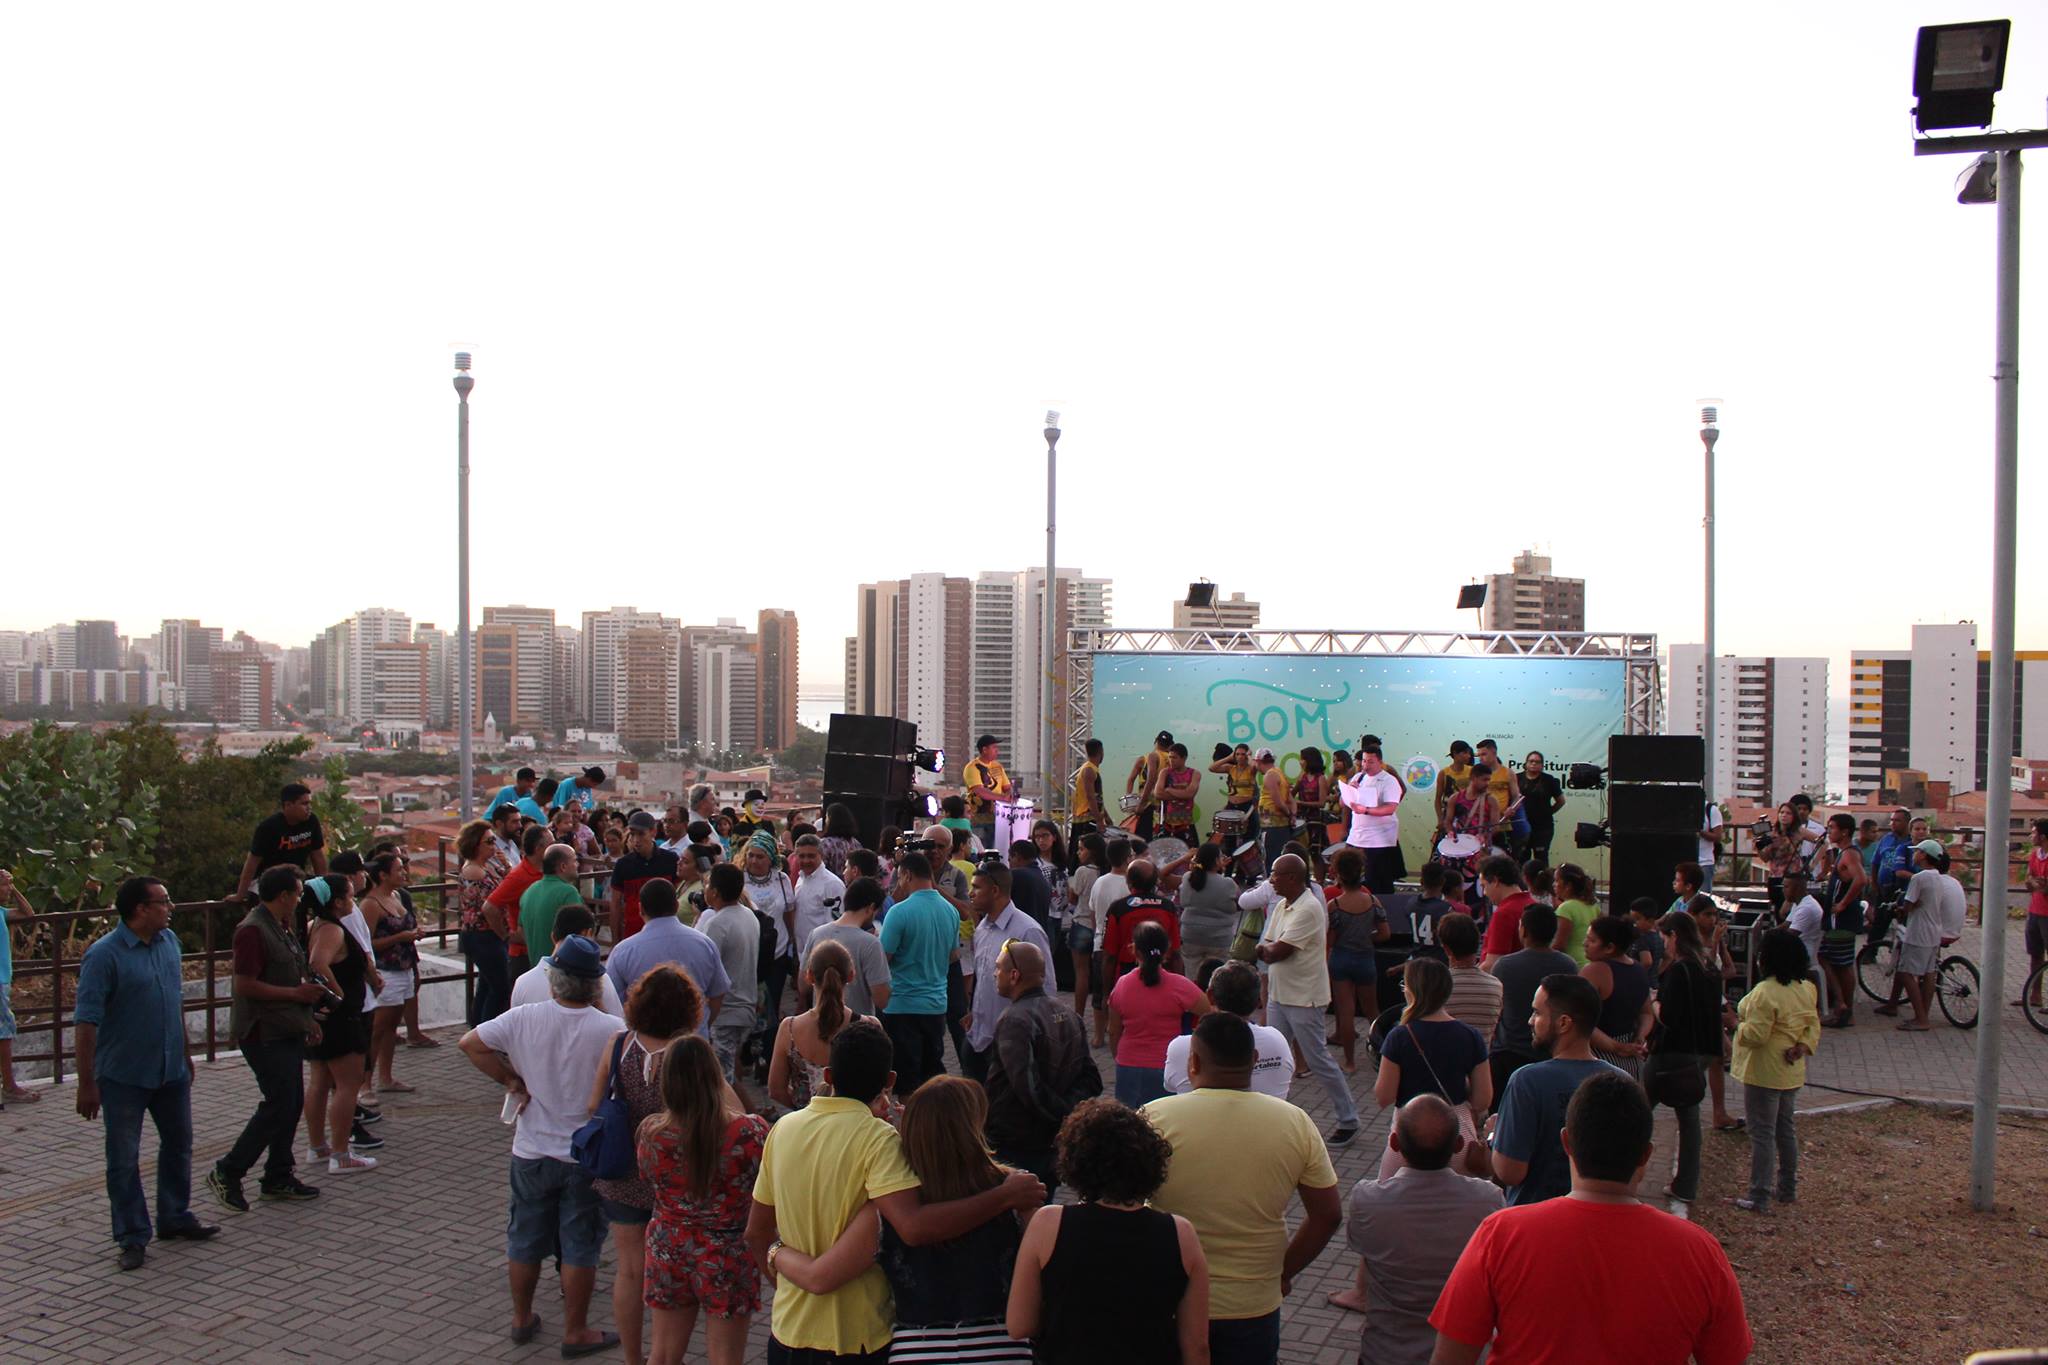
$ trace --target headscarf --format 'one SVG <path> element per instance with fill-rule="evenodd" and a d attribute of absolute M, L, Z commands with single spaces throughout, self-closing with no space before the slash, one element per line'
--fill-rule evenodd
<path fill-rule="evenodd" d="M 765 852 L 769 857 L 772 869 L 778 869 L 781 865 L 781 855 L 775 836 L 765 828 L 754 832 L 750 837 L 742 853 L 742 859 L 746 852 L 758 848 Z"/>

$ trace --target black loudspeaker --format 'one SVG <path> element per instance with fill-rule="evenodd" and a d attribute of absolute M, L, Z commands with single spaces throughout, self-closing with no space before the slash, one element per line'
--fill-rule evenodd
<path fill-rule="evenodd" d="M 910 794 L 913 781 L 913 765 L 902 759 L 861 754 L 838 753 L 828 750 L 825 760 L 823 787 L 826 791 L 878 798 L 891 803 L 899 803 Z"/>
<path fill-rule="evenodd" d="M 1701 736 L 1615 735 L 1609 738 L 1607 778 L 1610 784 L 1629 782 L 1680 782 L 1703 783 L 1705 776 L 1704 740 Z"/>
<path fill-rule="evenodd" d="M 1625 914 L 1635 899 L 1648 896 L 1661 910 L 1669 907 L 1673 899 L 1673 871 L 1678 863 L 1696 860 L 1699 848 L 1697 833 L 1624 836 L 1616 832 L 1609 851 L 1609 913 Z"/>
<path fill-rule="evenodd" d="M 1611 834 L 1617 842 L 1625 835 L 1696 834 L 1704 821 L 1705 799 L 1703 786 L 1695 784 L 1656 784 L 1629 782 L 1611 784 L 1606 795 Z"/>
<path fill-rule="evenodd" d="M 893 717 L 835 713 L 828 718 L 827 753 L 902 757 L 909 758 L 916 747 L 917 727 L 911 722 Z"/>
<path fill-rule="evenodd" d="M 853 814 L 862 845 L 886 857 L 891 856 L 892 850 L 881 847 L 881 829 L 887 825 L 894 825 L 907 832 L 911 829 L 916 808 L 909 798 L 891 801 L 869 794 L 835 791 L 828 785 L 823 798 L 825 805 L 844 804 Z"/>

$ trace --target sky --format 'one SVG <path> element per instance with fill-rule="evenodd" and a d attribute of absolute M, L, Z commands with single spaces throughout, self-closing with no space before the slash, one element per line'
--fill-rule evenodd
<path fill-rule="evenodd" d="M 0 490 L 11 555 L 0 628 L 109 616 L 137 637 L 180 615 L 291 645 L 370 604 L 447 624 L 456 614 L 454 350 L 473 350 L 473 603 L 658 609 L 695 623 L 781 605 L 800 613 L 804 689 L 836 683 L 858 582 L 931 570 L 965 575 L 1044 562 L 1044 409 L 1061 409 L 1059 561 L 1114 578 L 1117 625 L 1164 625 L 1191 578 L 1261 600 L 1269 627 L 1461 629 L 1455 589 L 1533 545 L 1587 584 L 1589 628 L 1701 636 L 1700 395 L 1719 396 L 1719 647 L 1730 653 L 1828 654 L 1842 695 L 1851 647 L 1904 648 L 1914 621 L 1989 620 L 1994 211 L 1953 202 L 1967 158 L 1910 155 L 1914 28 L 1986 16 L 1971 5 L 1857 3 L 1407 7 L 1350 5 L 718 6 L 10 6 L 0 18 L 0 171 L 10 190 L 0 348 Z M 1999 127 L 2048 122 L 2048 2 L 2018 5 Z M 2021 527 L 2019 647 L 2048 647 L 2048 539 Z M 2048 324 L 2048 206 L 2026 218 L 2023 319 Z M 2046 389 L 2023 382 L 2021 507 L 2037 504 Z"/>

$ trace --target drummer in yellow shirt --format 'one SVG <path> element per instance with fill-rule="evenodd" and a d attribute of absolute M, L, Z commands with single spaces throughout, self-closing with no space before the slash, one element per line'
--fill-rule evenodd
<path fill-rule="evenodd" d="M 995 839 L 995 802 L 1012 800 L 1015 788 L 997 757 L 1000 741 L 993 735 L 984 734 L 976 740 L 976 757 L 963 766 L 963 779 L 969 819 L 984 849 L 993 848 Z"/>

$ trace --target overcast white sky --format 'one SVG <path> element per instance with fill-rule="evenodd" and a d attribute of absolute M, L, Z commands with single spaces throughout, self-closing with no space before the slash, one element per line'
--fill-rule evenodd
<path fill-rule="evenodd" d="M 11 6 L 0 20 L 0 167 L 9 191 L 0 381 L 9 575 L 0 627 L 109 616 L 138 636 L 175 614 L 293 644 L 366 604 L 454 619 L 454 344 L 475 350 L 474 599 L 579 610 L 629 602 L 699 621 L 779 604 L 801 613 L 805 684 L 835 683 L 859 580 L 1043 561 L 1042 410 L 1063 409 L 1061 561 L 1115 577 L 1118 624 L 1159 625 L 1194 576 L 1263 600 L 1269 626 L 1460 627 L 1455 588 L 1534 543 L 1588 583 L 1589 626 L 1699 637 L 1699 394 L 1722 396 L 1720 645 L 1733 653 L 1829 653 L 1840 693 L 1851 646 L 1903 647 L 1914 620 L 1988 619 L 1993 211 L 1954 204 L 1963 159 L 1910 156 L 1911 52 L 1916 25 L 2011 13 L 2016 29 L 1999 124 L 2040 127 L 2048 88 L 2048 6 L 1857 3 L 1562 6 L 1164 5 L 544 6 Z M 2048 353 L 2048 158 L 2039 155 L 2024 342 Z M 2048 647 L 2040 517 L 2021 529 L 2019 644 Z M 2024 389 L 2022 505 L 2042 506 L 2036 450 L 2048 389 Z"/>

